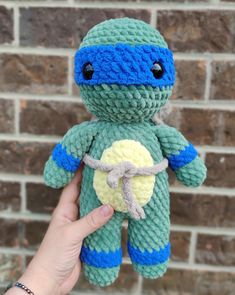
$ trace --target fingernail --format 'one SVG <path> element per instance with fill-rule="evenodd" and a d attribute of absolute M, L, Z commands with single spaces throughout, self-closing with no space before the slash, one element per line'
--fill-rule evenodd
<path fill-rule="evenodd" d="M 102 205 L 100 209 L 100 212 L 102 216 L 106 217 L 110 215 L 112 210 L 111 211 L 111 207 L 108 205 Z"/>

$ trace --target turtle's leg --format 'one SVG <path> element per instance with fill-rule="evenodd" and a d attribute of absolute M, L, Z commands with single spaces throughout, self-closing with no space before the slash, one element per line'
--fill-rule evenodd
<path fill-rule="evenodd" d="M 169 233 L 170 228 L 169 211 L 169 196 L 167 175 L 165 171 L 160 173 L 156 176 L 154 193 L 148 204 L 144 207 L 146 218 L 138 221 L 130 218 L 128 230 L 128 250 L 134 269 L 144 277 L 149 278 L 157 278 L 162 276 L 165 272 L 167 268 L 170 254 Z"/>
<path fill-rule="evenodd" d="M 80 258 L 83 263 L 85 276 L 86 276 L 90 283 L 100 286 L 106 286 L 114 282 L 118 275 L 122 258 L 121 241 L 121 228 L 123 220 L 123 214 L 115 212 L 113 216 L 109 222 L 101 228 L 96 231 L 85 239 L 82 248 Z M 90 168 L 86 167 L 83 172 L 83 182 L 80 197 L 80 208 L 81 216 L 85 215 L 94 209 L 101 205 L 101 204 L 97 197 L 92 184 L 88 182 L 94 178 L 91 176 L 92 172 Z"/>

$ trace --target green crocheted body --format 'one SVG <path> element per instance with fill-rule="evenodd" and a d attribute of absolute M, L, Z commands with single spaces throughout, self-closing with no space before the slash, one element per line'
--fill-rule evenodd
<path fill-rule="evenodd" d="M 79 54 L 75 68 L 76 80 L 80 87 L 81 95 L 86 106 L 98 119 L 97 121 L 85 122 L 70 129 L 59 144 L 57 144 L 45 166 L 44 175 L 46 184 L 55 188 L 60 188 L 70 182 L 86 153 L 94 159 L 103 161 L 105 159 L 113 164 L 115 160 L 131 157 L 135 166 L 151 162 L 151 166 L 161 163 L 164 158 L 168 159 L 170 166 L 174 171 L 178 180 L 187 186 L 195 187 L 202 184 L 206 176 L 206 168 L 192 144 L 187 141 L 179 131 L 166 125 L 155 125 L 151 120 L 152 116 L 162 108 L 171 94 L 173 86 L 172 69 L 172 63 L 167 45 L 160 33 L 142 21 L 125 18 L 106 21 L 92 28 L 84 39 L 79 50 L 87 49 L 85 57 Z M 168 176 L 165 170 L 153 176 L 134 176 L 132 184 L 134 193 L 137 186 L 144 198 L 147 193 L 151 192 L 150 198 L 142 206 L 146 217 L 137 221 L 127 210 L 116 210 L 111 220 L 104 226 L 86 238 L 83 245 L 81 256 L 84 266 L 84 271 L 88 280 L 95 285 L 104 286 L 111 284 L 117 278 L 121 262 L 121 231 L 123 220 L 128 219 L 128 250 L 134 269 L 143 276 L 147 278 L 158 278 L 165 273 L 169 261 L 170 249 L 169 239 L 170 227 L 170 213 Z M 113 205 L 112 193 L 107 193 L 107 183 L 100 184 L 105 188 L 99 192 L 95 180 L 102 179 L 102 172 L 98 175 L 94 169 L 86 165 L 84 168 L 80 199 L 80 214 L 84 216 L 102 204 L 103 200 Z M 157 73 L 152 71 L 152 62 L 155 68 L 162 66 L 165 80 Z M 149 56 L 153 55 L 159 53 L 159 60 L 154 56 L 148 69 Z M 85 61 L 84 66 L 79 69 L 81 58 Z M 130 85 L 128 73 L 135 83 Z M 114 149 L 117 142 L 120 150 Z M 151 71 L 157 80 L 152 79 Z M 89 58 L 95 58 L 93 63 Z M 118 79 L 114 80 L 116 72 Z M 133 65 L 131 62 L 133 56 Z M 129 144 L 127 148 L 127 139 Z"/>

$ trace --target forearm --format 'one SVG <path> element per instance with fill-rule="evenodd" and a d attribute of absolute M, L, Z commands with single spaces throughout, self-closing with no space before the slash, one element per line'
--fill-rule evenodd
<path fill-rule="evenodd" d="M 44 171 L 44 178 L 47 185 L 54 188 L 59 188 L 63 187 L 70 182 L 74 175 L 74 174 L 78 169 L 86 152 L 89 150 L 92 140 L 96 133 L 93 124 L 85 121 L 85 123 L 75 126 L 67 132 L 62 141 L 57 144 L 54 148 L 50 157 L 45 166 Z"/>
<path fill-rule="evenodd" d="M 164 156 L 168 159 L 170 168 L 175 172 L 177 179 L 185 185 L 194 187 L 198 186 L 202 184 L 206 176 L 206 168 L 203 162 L 200 158 L 195 148 L 192 143 L 188 142 L 181 133 L 174 128 L 164 125 L 157 129 L 159 139 Z"/>
<path fill-rule="evenodd" d="M 30 264 L 23 275 L 19 278 L 18 282 L 22 283 L 24 285 L 29 289 L 36 295 L 59 295 L 61 294 L 58 286 L 56 282 L 52 280 L 51 280 L 50 276 L 46 275 L 42 269 L 40 269 L 39 265 L 38 267 L 34 267 L 34 266 Z M 28 294 L 26 291 L 18 287 L 14 286 L 13 286 L 4 294 L 7 295 L 24 295 Z"/>

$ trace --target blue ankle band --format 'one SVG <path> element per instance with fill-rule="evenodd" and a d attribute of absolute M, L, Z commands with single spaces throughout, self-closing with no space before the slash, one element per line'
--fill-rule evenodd
<path fill-rule="evenodd" d="M 188 164 L 194 160 L 197 156 L 198 154 L 196 150 L 192 144 L 190 142 L 188 146 L 187 146 L 176 155 L 171 155 L 167 157 L 169 162 L 169 165 L 173 171 L 182 167 Z"/>
<path fill-rule="evenodd" d="M 99 251 L 89 249 L 88 247 L 82 246 L 81 253 L 80 257 L 81 261 L 91 266 L 93 266 L 99 268 L 110 268 L 118 266 L 122 263 L 122 250 L 121 248 L 114 251 L 107 252 L 103 251 L 97 252 Z"/>
<path fill-rule="evenodd" d="M 58 166 L 69 172 L 76 172 L 76 171 L 80 165 L 80 161 L 81 162 L 79 158 L 75 158 L 74 156 L 67 153 L 66 148 L 67 147 L 63 147 L 62 144 L 58 143 L 53 150 L 52 154 L 52 158 L 57 165 Z"/>
<path fill-rule="evenodd" d="M 165 262 L 169 259 L 170 255 L 170 243 L 168 243 L 165 247 L 160 249 L 161 250 L 157 250 L 153 249 L 150 253 L 147 249 L 143 253 L 140 249 L 134 248 L 129 241 L 127 245 L 128 249 L 128 252 L 132 261 L 133 262 L 142 265 L 154 265 L 161 264 Z"/>
<path fill-rule="evenodd" d="M 175 79 L 175 71 L 173 58 L 173 54 L 169 49 L 160 47 L 153 45 L 137 45 L 133 46 L 126 44 L 120 44 L 113 45 L 99 45 L 83 47 L 76 52 L 74 65 L 75 71 L 75 80 L 78 85 L 93 85 L 108 84 L 131 85 L 150 85 L 154 87 L 173 86 Z M 159 62 L 163 65 L 164 72 L 163 76 L 157 80 L 151 71 L 154 62 Z M 88 63 L 91 63 L 93 67 L 94 71 L 92 78 L 90 80 L 86 80 L 83 76 L 82 70 L 84 65 Z"/>

